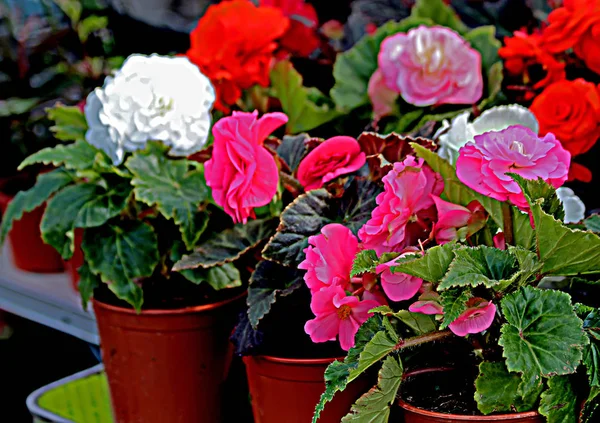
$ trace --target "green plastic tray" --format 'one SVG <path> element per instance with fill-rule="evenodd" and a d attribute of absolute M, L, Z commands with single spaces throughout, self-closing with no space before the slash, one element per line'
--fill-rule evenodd
<path fill-rule="evenodd" d="M 101 364 L 45 386 L 31 393 L 27 399 L 27 406 L 34 419 L 34 423 L 48 422 L 55 423 L 114 423 L 111 410 L 109 390 L 105 373 Z"/>

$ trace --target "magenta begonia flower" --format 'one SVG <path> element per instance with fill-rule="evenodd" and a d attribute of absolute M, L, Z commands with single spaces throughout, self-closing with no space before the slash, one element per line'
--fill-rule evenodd
<path fill-rule="evenodd" d="M 320 188 L 324 184 L 332 180 L 341 175 L 353 172 L 362 167 L 366 161 L 366 157 L 365 153 L 361 151 L 360 146 L 357 140 L 351 137 L 345 136 L 336 136 L 325 141 L 309 153 L 301 162 L 298 168 L 297 175 L 299 182 L 303 185 L 306 190 L 310 190 Z"/>
<path fill-rule="evenodd" d="M 571 156 L 564 148 L 551 132 L 541 138 L 528 128 L 517 124 L 501 131 L 492 131 L 474 137 L 475 142 L 468 143 L 459 150 L 459 157 L 456 165 L 458 178 L 467 186 L 482 194 L 500 201 L 505 201 L 509 200 L 523 211 L 528 211 L 529 206 L 519 186 L 507 173 L 515 173 L 526 179 L 542 179 L 556 188 L 560 187 L 567 179 Z"/>
<path fill-rule="evenodd" d="M 471 298 L 467 303 L 467 309 L 455 320 L 449 325 L 450 330 L 455 334 L 459 336 L 464 336 L 481 332 L 489 328 L 494 319 L 496 311 L 496 306 L 491 302 L 489 302 L 481 298 Z"/>
<path fill-rule="evenodd" d="M 420 296 L 418 301 L 414 303 L 409 306 L 409 311 L 428 315 L 443 315 L 444 313 L 442 305 L 440 303 L 441 300 L 439 295 L 435 292 L 431 291 L 426 291 Z"/>
<path fill-rule="evenodd" d="M 382 43 L 378 58 L 379 68 L 383 74 L 387 87 L 399 93 L 405 101 L 419 107 L 444 104 L 474 104 L 481 98 L 483 91 L 483 83 L 480 53 L 475 50 L 457 33 L 448 28 L 437 26 L 432 27 L 420 26 L 405 33 L 400 33 L 389 36 Z"/>
<path fill-rule="evenodd" d="M 311 309 L 316 317 L 305 324 L 305 332 L 310 336 L 312 341 L 317 343 L 335 340 L 338 335 L 341 348 L 347 351 L 354 346 L 356 333 L 361 324 L 365 322 L 371 315 L 368 311 L 380 305 L 376 300 L 361 300 L 355 296 L 347 296 L 344 290 L 340 286 L 332 285 L 312 294 Z"/>
<path fill-rule="evenodd" d="M 400 252 L 405 248 L 412 245 L 416 245 L 419 239 L 428 239 L 432 223 L 436 215 L 434 201 L 429 194 L 438 195 L 443 191 L 443 179 L 424 163 L 423 159 L 418 160 L 411 156 L 407 156 L 403 162 L 394 164 L 393 168 L 383 179 L 385 191 L 376 197 L 377 207 L 373 210 L 371 217 L 358 233 L 365 249 L 374 249 L 379 256 L 385 252 Z"/>
<path fill-rule="evenodd" d="M 306 258 L 298 265 L 299 269 L 307 270 L 304 276 L 305 283 L 313 293 L 331 285 L 338 285 L 345 289 L 350 280 L 350 274 L 355 256 L 358 251 L 358 240 L 348 228 L 340 224 L 328 224 L 321 229 L 321 233 L 308 238 L 309 245 L 304 251 Z"/>
<path fill-rule="evenodd" d="M 442 200 L 439 196 L 432 196 L 435 203 L 438 215 L 438 220 L 434 226 L 434 230 L 436 242 L 441 245 L 452 241 L 457 238 L 457 229 L 467 226 L 468 222 L 471 217 L 471 212 L 468 208 Z"/>
<path fill-rule="evenodd" d="M 255 218 L 254 208 L 268 204 L 276 193 L 279 181 L 277 165 L 274 158 L 263 145 L 264 141 L 272 131 L 285 124 L 288 119 L 284 113 L 269 113 L 257 119 L 258 111 L 252 113 L 234 112 L 232 116 L 222 118 L 213 127 L 214 145 L 211 159 L 205 163 L 205 174 L 207 185 L 211 187 L 214 200 L 228 214 L 232 217 L 235 223 L 241 222 L 246 223 L 249 217 Z"/>
<path fill-rule="evenodd" d="M 419 291 L 423 283 L 422 279 L 401 272 L 393 273 L 392 274 L 391 267 L 395 266 L 397 258 L 395 258 L 388 262 L 381 264 L 376 267 L 376 271 L 381 277 L 381 284 L 384 291 L 388 298 L 393 301 L 400 301 L 410 299 Z"/>

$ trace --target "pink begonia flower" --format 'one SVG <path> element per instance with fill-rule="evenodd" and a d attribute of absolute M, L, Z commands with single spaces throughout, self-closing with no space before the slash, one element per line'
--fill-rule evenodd
<path fill-rule="evenodd" d="M 314 293 L 312 297 L 311 308 L 316 317 L 305 324 L 305 331 L 311 338 L 313 342 L 317 343 L 335 340 L 338 335 L 341 347 L 346 351 L 353 347 L 355 342 L 354 338 L 361 324 L 365 322 L 371 315 L 368 311 L 380 305 L 377 301 L 369 300 L 361 300 L 355 296 L 347 296 L 344 290 L 340 286 L 332 285 Z"/>
<path fill-rule="evenodd" d="M 557 189 L 567 180 L 571 154 L 564 148 L 551 132 L 541 138 L 528 128 L 517 124 L 501 131 L 492 131 L 474 137 L 475 142 L 467 144 L 460 149 L 456 166 L 458 178 L 466 185 L 479 193 L 501 201 L 509 200 L 523 211 L 528 211 L 529 207 L 524 195 L 518 185 L 507 173 L 515 173 L 526 179 L 542 179 Z"/>
<path fill-rule="evenodd" d="M 340 224 L 334 223 L 323 227 L 320 234 L 309 237 L 309 245 L 304 251 L 306 258 L 299 264 L 297 268 L 306 270 L 304 277 L 305 282 L 313 294 L 323 288 L 333 285 L 338 285 L 345 289 L 350 281 L 350 274 L 354 259 L 358 251 L 358 240 L 348 228 Z"/>
<path fill-rule="evenodd" d="M 263 145 L 264 141 L 272 131 L 285 124 L 289 120 L 284 113 L 268 113 L 257 120 L 258 111 L 251 113 L 233 112 L 232 116 L 225 117 L 216 122 L 212 130 L 214 138 L 212 157 L 205 164 L 205 174 L 207 185 L 211 187 L 214 200 L 228 214 L 232 217 L 235 223 L 241 222 L 246 223 L 249 217 L 255 218 L 254 208 L 268 204 L 276 193 L 279 182 L 277 165 L 274 158 Z"/>
<path fill-rule="evenodd" d="M 414 303 L 409 306 L 409 311 L 411 312 L 424 314 L 429 315 L 443 315 L 444 313 L 442 305 L 440 303 L 440 296 L 436 292 L 430 291 L 426 291 L 419 297 L 418 301 Z"/>
<path fill-rule="evenodd" d="M 374 72 L 369 81 L 368 86 L 368 94 L 373 107 L 373 116 L 375 120 L 379 120 L 381 118 L 392 114 L 394 110 L 397 98 L 398 98 L 398 93 L 387 86 L 383 77 L 383 73 L 379 69 Z"/>
<path fill-rule="evenodd" d="M 374 289 L 370 290 L 365 290 L 362 295 L 363 300 L 368 300 L 375 301 L 378 305 L 379 306 L 388 305 L 388 302 L 384 294 L 378 289 Z"/>
<path fill-rule="evenodd" d="M 393 301 L 400 301 L 412 298 L 420 289 L 423 283 L 423 279 L 399 272 L 393 273 L 390 268 L 398 264 L 396 263 L 397 257 L 385 263 L 379 264 L 376 268 L 376 272 L 381 275 L 381 284 L 384 291 L 388 298 Z"/>
<path fill-rule="evenodd" d="M 467 303 L 468 308 L 455 320 L 449 325 L 450 330 L 455 334 L 459 336 L 464 336 L 481 332 L 489 328 L 494 319 L 496 311 L 496 307 L 493 303 L 488 302 L 481 298 L 471 298 Z"/>
<path fill-rule="evenodd" d="M 419 239 L 426 239 L 429 235 L 432 223 L 436 216 L 435 206 L 430 194 L 440 195 L 443 190 L 443 179 L 424 163 L 423 159 L 418 160 L 411 156 L 407 156 L 403 162 L 394 163 L 393 168 L 383 179 L 384 191 L 376 197 L 377 206 L 372 212 L 371 217 L 358 233 L 365 249 L 374 249 L 379 256 L 385 252 L 400 252 L 405 248 L 412 245 L 416 245 Z"/>
<path fill-rule="evenodd" d="M 503 232 L 500 232 L 493 236 L 493 241 L 494 247 L 501 250 L 505 250 L 506 248 L 505 237 Z"/>
<path fill-rule="evenodd" d="M 465 207 L 442 200 L 439 196 L 432 196 L 435 203 L 438 215 L 438 220 L 434 225 L 434 230 L 436 242 L 441 245 L 457 239 L 457 229 L 467 226 L 468 223 L 471 216 L 471 211 Z"/>
<path fill-rule="evenodd" d="M 362 152 L 359 144 L 357 140 L 351 137 L 345 136 L 335 136 L 323 142 L 308 154 L 300 163 L 297 172 L 298 181 L 303 185 L 306 190 L 318 189 L 328 182 L 341 175 L 353 172 L 362 167 L 366 161 L 366 154 Z"/>
<path fill-rule="evenodd" d="M 459 34 L 447 28 L 438 26 L 431 27 L 420 26 L 405 33 L 400 33 L 389 36 L 382 43 L 378 58 L 379 68 L 382 72 L 387 86 L 400 94 L 406 102 L 419 107 L 446 104 L 474 104 L 481 98 L 483 91 L 483 82 L 480 53 L 472 48 Z"/>

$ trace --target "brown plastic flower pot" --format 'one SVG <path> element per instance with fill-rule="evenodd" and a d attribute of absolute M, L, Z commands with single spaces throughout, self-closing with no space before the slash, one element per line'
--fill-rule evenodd
<path fill-rule="evenodd" d="M 54 248 L 44 243 L 41 237 L 40 228 L 41 221 L 45 208 L 45 204 L 29 212 L 24 213 L 21 219 L 14 221 L 8 236 L 10 243 L 13 261 L 15 266 L 20 269 L 26 271 L 40 273 L 55 273 L 64 271 L 62 258 Z M 3 214 L 14 197 L 1 191 L 0 193 L 0 208 Z"/>
<path fill-rule="evenodd" d="M 324 373 L 328 365 L 335 360 L 334 358 L 318 359 L 290 359 L 265 356 L 246 356 L 244 360 L 246 368 L 255 423 L 310 423 L 316 406 L 325 388 Z M 337 394 L 331 402 L 326 404 L 325 408 L 320 417 L 319 423 L 339 423 L 343 417 L 349 412 L 353 403 L 365 392 L 371 387 L 367 378 L 359 378 L 351 383 L 343 392 Z"/>
<path fill-rule="evenodd" d="M 398 404 L 403 409 L 404 419 L 404 423 L 459 423 L 470 422 L 474 423 L 485 422 L 524 423 L 544 423 L 545 419 L 536 411 L 517 413 L 482 416 L 461 415 L 441 413 L 427 410 L 416 407 L 400 399 Z M 435 377 L 435 373 L 452 370 L 447 368 L 428 368 L 405 373 L 404 379 L 413 376 L 423 375 L 420 377 Z"/>
<path fill-rule="evenodd" d="M 237 315 L 242 306 L 245 293 L 218 303 L 172 310 L 147 310 L 137 314 L 134 310 L 110 305 L 94 299 L 93 304 L 100 336 L 103 361 L 108 379 L 115 423 L 214 423 L 221 422 L 222 387 L 232 355 L 229 340 Z"/>

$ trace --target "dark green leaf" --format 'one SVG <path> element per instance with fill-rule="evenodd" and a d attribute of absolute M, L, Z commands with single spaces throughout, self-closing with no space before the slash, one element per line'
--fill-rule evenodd
<path fill-rule="evenodd" d="M 312 423 L 317 423 L 321 413 L 324 410 L 326 403 L 332 400 L 336 392 L 344 390 L 348 383 L 348 376 L 349 374 L 348 365 L 343 362 L 335 361 L 327 367 L 324 375 L 326 388 L 316 406 L 313 418 Z"/>
<path fill-rule="evenodd" d="M 529 250 L 519 247 L 514 247 L 510 246 L 509 249 L 510 253 L 516 257 L 518 264 L 518 272 L 510 281 L 516 282 L 518 286 L 523 286 L 532 282 L 536 279 L 537 272 L 541 269 L 542 265 L 538 260 L 537 254 Z"/>
<path fill-rule="evenodd" d="M 542 290 L 530 287 L 523 287 L 518 291 L 508 295 L 501 301 L 502 312 L 507 322 L 502 327 L 499 343 L 504 349 L 503 355 L 506 359 L 507 366 L 510 371 L 523 372 L 531 371 L 540 376 L 548 377 L 556 375 L 563 375 L 575 372 L 582 358 L 582 351 L 585 345 L 589 342 L 583 331 L 583 322 L 576 315 L 569 295 L 559 291 L 547 290 Z"/>
<path fill-rule="evenodd" d="M 208 191 L 206 187 L 202 170 L 190 170 L 191 164 L 187 160 L 167 158 L 165 154 L 165 147 L 157 143 L 150 143 L 144 151 L 137 152 L 124 163 L 134 176 L 132 182 L 136 199 L 150 206 L 156 206 L 162 215 L 168 219 L 172 219 L 179 226 L 183 241 L 188 249 L 192 249 L 206 228 L 207 222 L 206 213 L 198 211 L 199 206 L 207 197 Z"/>
<path fill-rule="evenodd" d="M 331 91 L 331 96 L 339 110 L 347 112 L 355 109 L 370 102 L 367 91 L 368 83 L 372 75 L 378 67 L 378 62 L 377 58 L 382 41 L 389 36 L 398 33 L 405 32 L 420 25 L 433 25 L 432 21 L 428 19 L 410 17 L 399 22 L 390 21 L 382 26 L 373 34 L 364 36 L 350 49 L 344 53 L 338 54 L 334 66 L 333 73 L 335 84 Z"/>
<path fill-rule="evenodd" d="M 122 221 L 118 226 L 114 224 L 107 224 L 97 228 L 92 228 L 85 231 L 82 246 L 86 260 L 92 272 L 100 277 L 117 297 L 126 301 L 139 311 L 143 302 L 143 292 L 137 282 L 142 279 L 151 276 L 159 261 L 157 238 L 153 228 L 148 224 L 138 221 Z"/>
<path fill-rule="evenodd" d="M 418 335 L 434 331 L 437 326 L 433 316 L 420 313 L 414 313 L 407 310 L 402 310 L 395 312 L 388 306 L 381 306 L 371 310 L 372 313 L 378 313 L 383 315 L 396 317 L 398 319 L 412 330 Z"/>
<path fill-rule="evenodd" d="M 513 238 L 515 245 L 528 250 L 533 250 L 535 246 L 535 233 L 533 228 L 532 228 L 529 214 L 521 211 L 515 207 L 511 207 L 512 220 L 513 224 Z"/>
<path fill-rule="evenodd" d="M 583 355 L 583 361 L 588 375 L 590 386 L 595 387 L 600 387 L 600 313 L 598 309 L 586 309 L 584 314 L 585 314 L 584 322 L 583 326 L 590 340 L 590 344 L 585 347 Z"/>
<path fill-rule="evenodd" d="M 0 243 L 4 243 L 6 237 L 10 231 L 15 220 L 20 220 L 25 212 L 30 212 L 40 206 L 55 193 L 67 185 L 73 182 L 73 175 L 63 169 L 57 169 L 47 173 L 40 174 L 35 185 L 29 190 L 19 192 L 9 204 L 2 218 L 2 224 L 0 228 Z"/>
<path fill-rule="evenodd" d="M 61 255 L 65 259 L 70 259 L 74 251 L 74 229 L 96 227 L 102 225 L 111 218 L 116 216 L 125 208 L 132 189 L 127 181 L 124 183 L 116 184 L 108 190 L 102 186 L 92 183 L 84 183 L 70 186 L 65 188 L 58 193 L 49 201 L 40 226 L 42 237 L 46 243 L 52 245 Z"/>
<path fill-rule="evenodd" d="M 598 214 L 594 214 L 589 217 L 582 222 L 585 226 L 587 230 L 597 233 L 600 233 L 600 215 Z"/>
<path fill-rule="evenodd" d="M 205 269 L 200 268 L 191 270 L 184 270 L 179 273 L 188 280 L 196 284 L 207 283 L 214 289 L 217 291 L 222 289 L 226 289 L 238 287 L 242 285 L 241 276 L 239 271 L 233 263 L 225 263 L 225 264 Z"/>
<path fill-rule="evenodd" d="M 95 162 L 98 154 L 105 155 L 101 151 L 84 141 L 78 140 L 74 144 L 60 145 L 43 149 L 26 158 L 19 166 L 19 171 L 27 166 L 38 163 L 51 164 L 57 167 L 63 166 L 68 169 L 83 170 L 91 169 Z"/>
<path fill-rule="evenodd" d="M 509 173 L 508 175 L 510 176 L 518 183 L 529 202 L 534 202 L 540 205 L 542 210 L 553 217 L 562 222 L 565 216 L 563 206 L 556 194 L 556 190 L 549 184 L 543 181 L 541 178 L 537 180 L 529 180 L 524 178 L 519 175 Z"/>
<path fill-rule="evenodd" d="M 262 260 L 258 264 L 250 279 L 247 301 L 248 309 L 248 315 L 250 322 L 255 329 L 258 326 L 259 322 L 270 310 L 272 305 L 276 300 L 278 296 L 286 296 L 302 286 L 303 280 L 302 272 L 294 268 L 283 266 L 267 260 Z"/>
<path fill-rule="evenodd" d="M 540 414 L 547 417 L 548 423 L 577 423 L 577 397 L 573 389 L 572 385 L 568 376 L 554 376 L 548 380 L 548 389 L 542 393 L 539 409 Z"/>
<path fill-rule="evenodd" d="M 81 110 L 76 106 L 65 106 L 59 103 L 56 106 L 46 109 L 48 119 L 53 120 L 55 124 L 50 129 L 56 138 L 63 141 L 84 141 L 88 125 L 85 117 Z"/>
<path fill-rule="evenodd" d="M 468 28 L 460 19 L 453 9 L 441 0 L 417 0 L 411 12 L 411 17 L 420 18 L 428 18 L 436 24 L 438 25 L 447 27 L 461 34 L 467 33 Z"/>
<path fill-rule="evenodd" d="M 521 381 L 521 376 L 517 373 L 509 373 L 504 362 L 490 362 L 484 361 L 479 366 L 479 374 L 475 382 L 475 386 L 476 390 L 475 397 L 479 411 L 486 415 L 495 412 L 513 412 L 517 407 L 519 401 L 518 388 Z"/>
<path fill-rule="evenodd" d="M 349 381 L 354 380 L 372 366 L 394 351 L 399 340 L 398 336 L 388 330 L 383 330 L 376 333 L 369 342 L 366 343 L 359 355 L 357 365 L 350 370 Z M 388 317 L 384 317 L 384 321 L 386 321 Z"/>
<path fill-rule="evenodd" d="M 581 412 L 580 423 L 592 423 L 597 422 L 600 417 L 600 388 L 596 387 L 592 387 L 587 399 Z"/>
<path fill-rule="evenodd" d="M 30 111 L 34 107 L 42 100 L 39 98 L 9 98 L 5 100 L 0 100 L 0 117 L 9 117 L 15 115 L 20 115 Z"/>
<path fill-rule="evenodd" d="M 83 309 L 86 310 L 89 301 L 93 295 L 94 290 L 99 286 L 100 286 L 101 280 L 99 276 L 95 275 L 91 272 L 86 262 L 78 270 L 79 278 L 78 287 L 81 298 L 82 304 Z"/>
<path fill-rule="evenodd" d="M 271 81 L 271 85 L 276 97 L 280 100 L 282 108 L 288 117 L 287 128 L 287 133 L 296 133 L 313 129 L 336 118 L 342 114 L 335 109 L 335 107 L 332 102 L 316 88 L 307 88 L 303 86 L 303 78 L 294 68 L 292 64 L 288 61 L 280 61 L 273 68 L 270 75 Z"/>
<path fill-rule="evenodd" d="M 308 244 L 308 237 L 319 233 L 322 227 L 330 223 L 341 223 L 355 233 L 370 217 L 371 212 L 376 206 L 375 198 L 381 191 L 380 185 L 364 179 L 352 178 L 346 185 L 343 195 L 338 198 L 333 196 L 324 189 L 311 190 L 295 199 L 282 213 L 280 219 L 280 224 L 276 233 L 269 241 L 263 251 L 263 256 L 268 259 L 295 268 L 304 258 L 304 250 Z"/>
<path fill-rule="evenodd" d="M 403 367 L 398 357 L 388 356 L 385 360 L 379 374 L 378 386 L 373 388 L 361 397 L 357 401 L 352 407 L 351 412 L 342 419 L 342 423 L 360 423 L 364 422 L 375 423 L 387 423 L 390 412 L 390 407 L 395 402 L 398 389 L 402 381 Z"/>
<path fill-rule="evenodd" d="M 482 62 L 482 67 L 484 71 L 489 71 L 493 65 L 500 61 L 498 54 L 498 51 L 502 44 L 496 38 L 496 28 L 493 26 L 480 26 L 468 32 L 465 36 L 465 40 L 469 42 L 473 48 L 481 54 Z"/>
<path fill-rule="evenodd" d="M 464 312 L 467 308 L 466 303 L 471 295 L 469 289 L 454 288 L 456 289 L 451 289 L 441 292 L 440 297 L 441 297 L 440 301 L 444 311 L 443 320 L 440 329 L 444 329 Z"/>
<path fill-rule="evenodd" d="M 374 272 L 379 262 L 377 254 L 374 250 L 363 250 L 358 253 L 354 259 L 352 269 L 350 275 L 352 277 L 363 274 L 363 273 Z"/>
<path fill-rule="evenodd" d="M 442 279 L 447 272 L 450 265 L 454 258 L 454 253 L 455 245 L 449 243 L 441 246 L 436 246 L 429 249 L 424 256 L 417 256 L 413 259 L 400 262 L 390 269 L 395 273 L 404 273 L 421 278 L 426 281 L 436 283 Z"/>
<path fill-rule="evenodd" d="M 255 247 L 261 242 L 272 234 L 276 227 L 277 223 L 276 219 L 269 219 L 267 220 L 254 220 L 250 221 L 246 224 L 239 224 L 230 229 L 221 232 L 204 243 L 195 248 L 191 254 L 183 256 L 181 260 L 176 263 L 173 270 L 178 271 L 187 269 L 204 268 L 208 268 L 225 263 L 234 261 L 247 251 Z"/>
<path fill-rule="evenodd" d="M 293 135 L 295 136 L 285 135 L 283 138 L 281 143 L 277 149 L 277 155 L 282 159 L 283 159 L 293 173 L 297 169 L 306 152 L 305 140 L 309 138 L 307 134 Z"/>
<path fill-rule="evenodd" d="M 540 395 L 544 389 L 545 385 L 542 377 L 537 373 L 536 369 L 532 368 L 523 373 L 521 377 L 521 383 L 519 384 L 518 391 L 520 398 L 516 407 L 518 412 L 529 411 L 536 408 L 540 398 Z"/>
<path fill-rule="evenodd" d="M 468 286 L 475 287 L 479 285 L 483 285 L 488 288 L 501 284 L 504 280 L 509 279 L 517 272 L 517 261 L 514 255 L 507 251 L 481 245 L 477 247 L 462 247 L 454 250 L 455 257 L 449 267 L 448 271 L 441 281 L 439 289 L 443 290 L 453 287 L 461 287 Z"/>

